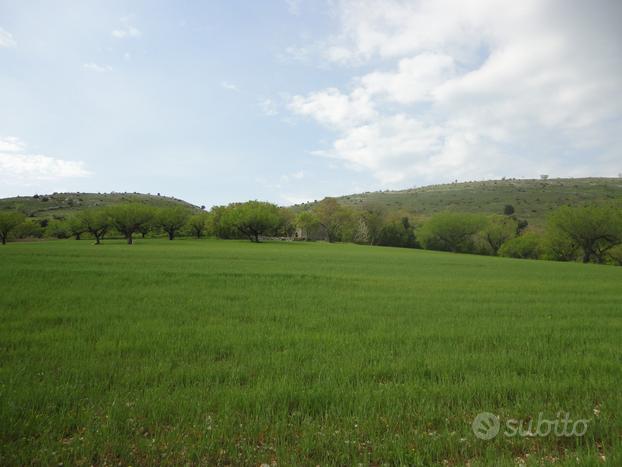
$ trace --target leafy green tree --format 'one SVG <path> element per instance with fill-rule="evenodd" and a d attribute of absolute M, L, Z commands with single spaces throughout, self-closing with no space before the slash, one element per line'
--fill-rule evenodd
<path fill-rule="evenodd" d="M 111 226 L 111 221 L 109 211 L 104 208 L 95 208 L 93 209 L 87 209 L 80 212 L 76 215 L 76 221 L 84 230 L 92 235 L 96 239 L 96 244 L 100 244 L 105 234 Z"/>
<path fill-rule="evenodd" d="M 317 230 L 321 226 L 318 219 L 314 212 L 310 211 L 302 211 L 296 215 L 294 222 L 295 226 L 301 231 L 301 236 L 306 239 L 310 239 L 313 232 Z"/>
<path fill-rule="evenodd" d="M 542 239 L 537 235 L 533 233 L 525 233 L 525 234 L 510 239 L 503 244 L 499 250 L 499 256 L 524 259 L 540 259 L 542 252 Z"/>
<path fill-rule="evenodd" d="M 442 212 L 431 217 L 422 227 L 418 232 L 418 237 L 425 249 L 428 249 L 455 252 L 474 252 L 474 236 L 485 224 L 485 218 L 479 215 L 462 213 L 448 212 Z"/>
<path fill-rule="evenodd" d="M 419 247 L 418 246 L 413 226 L 412 226 L 408 217 L 404 216 L 398 218 L 388 219 L 381 229 L 377 244 L 383 246 L 389 246 L 413 248 Z"/>
<path fill-rule="evenodd" d="M 335 198 L 326 197 L 314 207 L 314 213 L 319 223 L 323 229 L 329 242 L 333 242 L 341 240 L 347 240 L 353 238 L 356 230 L 355 216 L 352 210 L 341 206 Z"/>
<path fill-rule="evenodd" d="M 25 216 L 18 212 L 0 212 L 0 238 L 2 245 L 7 243 L 9 234 L 21 224 L 25 221 Z"/>
<path fill-rule="evenodd" d="M 43 226 L 42 228 L 39 221 L 33 220 L 26 220 L 16 227 L 13 231 L 13 236 L 20 239 L 27 238 L 42 238 L 44 233 Z"/>
<path fill-rule="evenodd" d="M 66 239 L 70 237 L 71 233 L 68 228 L 67 222 L 57 219 L 55 219 L 48 223 L 45 231 L 47 236 L 49 236 L 60 239 Z"/>
<path fill-rule="evenodd" d="M 109 213 L 112 224 L 127 240 L 128 244 L 133 244 L 133 234 L 141 231 L 144 227 L 149 225 L 153 219 L 154 215 L 153 209 L 142 204 L 124 204 L 114 206 L 109 208 Z"/>
<path fill-rule="evenodd" d="M 75 237 L 75 240 L 81 240 L 81 235 L 87 232 L 86 228 L 77 215 L 76 215 L 66 220 L 66 225 L 71 235 Z"/>
<path fill-rule="evenodd" d="M 180 207 L 172 207 L 170 208 L 162 208 L 156 211 L 155 220 L 155 224 L 167 233 L 169 240 L 173 240 L 177 234 L 188 221 L 190 214 L 187 209 Z"/>
<path fill-rule="evenodd" d="M 277 233 L 279 236 L 292 237 L 294 236 L 296 229 L 296 216 L 290 209 L 281 207 L 279 210 L 281 222 L 277 230 Z"/>
<path fill-rule="evenodd" d="M 547 227 L 550 238 L 575 244 L 578 248 L 583 262 L 586 263 L 592 261 L 599 263 L 606 262 L 608 250 L 622 243 L 622 210 L 613 206 L 592 206 L 590 207 L 563 207 L 559 209 L 550 216 Z"/>
<path fill-rule="evenodd" d="M 622 245 L 618 245 L 610 250 L 609 251 L 608 253 L 611 259 L 612 263 L 618 266 L 622 266 Z"/>
<path fill-rule="evenodd" d="M 267 202 L 253 201 L 230 205 L 225 214 L 226 223 L 232 226 L 253 242 L 259 243 L 261 235 L 274 234 L 277 229 L 282 225 L 282 219 L 280 211 L 276 205 Z"/>
<path fill-rule="evenodd" d="M 231 221 L 231 217 L 229 214 L 235 205 L 234 203 L 227 206 L 213 206 L 209 213 L 208 229 L 211 233 L 222 239 L 226 239 L 243 238 L 242 235 Z"/>
<path fill-rule="evenodd" d="M 500 247 L 506 242 L 517 235 L 518 221 L 512 217 L 496 215 L 498 216 L 492 216 L 486 220 L 486 223 L 481 232 L 482 238 L 491 251 L 493 255 L 497 255 Z"/>
<path fill-rule="evenodd" d="M 510 204 L 506 204 L 504 207 L 503 215 L 510 216 L 514 214 L 515 212 L 515 208 Z"/>
<path fill-rule="evenodd" d="M 579 255 L 579 247 L 573 239 L 566 235 L 561 235 L 556 231 L 552 229 L 548 229 L 543 240 L 544 257 L 549 260 L 562 261 L 576 261 Z"/>
<path fill-rule="evenodd" d="M 377 244 L 380 238 L 382 230 L 385 225 L 386 212 L 382 208 L 375 206 L 366 206 L 361 215 L 362 221 L 364 222 L 366 230 L 367 242 L 371 245 Z"/>
<path fill-rule="evenodd" d="M 189 229 L 192 235 L 199 239 L 205 235 L 208 228 L 208 223 L 209 217 L 208 213 L 202 212 L 201 213 L 190 216 L 187 223 Z"/>

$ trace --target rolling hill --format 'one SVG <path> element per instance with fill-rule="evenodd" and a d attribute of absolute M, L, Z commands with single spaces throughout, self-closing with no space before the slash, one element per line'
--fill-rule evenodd
<path fill-rule="evenodd" d="M 469 182 L 436 185 L 393 191 L 366 192 L 338 197 L 339 202 L 351 207 L 375 206 L 384 208 L 390 211 L 401 211 L 423 219 L 443 210 L 489 214 L 502 213 L 505 205 L 510 204 L 515 208 L 515 213 L 519 218 L 527 219 L 532 226 L 543 226 L 548 215 L 560 206 L 594 204 L 615 201 L 622 202 L 622 178 L 588 178 L 566 179 L 559 178 L 544 180 L 511 179 Z M 56 193 L 49 195 L 24 196 L 0 199 L 0 210 L 18 209 L 30 217 L 41 218 L 63 218 L 84 208 L 111 205 L 129 202 L 142 203 L 157 207 L 182 206 L 197 210 L 201 208 L 177 198 L 139 193 Z M 315 201 L 292 206 L 293 211 L 313 208 Z"/>
<path fill-rule="evenodd" d="M 529 221 L 531 225 L 540 226 L 544 224 L 549 213 L 563 205 L 573 205 L 596 204 L 616 200 L 622 202 L 622 178 L 588 178 L 566 179 L 561 178 L 544 180 L 509 179 L 433 185 L 405 190 L 369 192 L 338 197 L 338 201 L 349 206 L 377 206 L 392 210 L 400 210 L 422 218 L 444 210 L 487 214 L 502 213 L 505 205 L 509 204 L 513 206 L 518 217 Z M 306 203 L 293 207 L 298 210 L 311 208 L 315 203 Z"/>
<path fill-rule="evenodd" d="M 46 195 L 23 196 L 0 199 L 0 211 L 18 209 L 28 216 L 37 218 L 62 219 L 83 209 L 95 207 L 105 207 L 123 203 L 138 203 L 145 204 L 155 207 L 164 207 L 181 206 L 196 210 L 201 208 L 176 198 L 157 195 L 134 193 L 77 193 L 57 193 Z"/>

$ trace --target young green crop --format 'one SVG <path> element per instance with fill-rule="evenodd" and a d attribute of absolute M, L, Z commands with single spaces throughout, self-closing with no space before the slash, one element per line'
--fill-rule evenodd
<path fill-rule="evenodd" d="M 131 465 L 357 465 L 539 465 L 556 461 L 556 465 L 595 464 L 603 458 L 613 466 L 622 463 L 621 329 L 620 288 L 622 268 L 571 263 L 520 260 L 403 249 L 306 242 L 178 241 L 138 240 L 131 249 L 120 240 L 108 240 L 96 248 L 90 241 L 58 241 L 8 244 L 0 250 L 0 464 Z M 497 437 L 488 441 L 476 438 L 470 425 L 481 411 L 519 420 L 537 419 L 540 412 L 552 419 L 560 410 L 591 421 L 583 437 Z"/>

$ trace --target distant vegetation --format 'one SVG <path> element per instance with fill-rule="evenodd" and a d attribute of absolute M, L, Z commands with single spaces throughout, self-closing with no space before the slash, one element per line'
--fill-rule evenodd
<path fill-rule="evenodd" d="M 536 180 L 509 179 L 499 180 L 467 182 L 428 186 L 403 190 L 370 192 L 337 197 L 339 203 L 350 207 L 375 206 L 394 212 L 398 211 L 418 219 L 423 219 L 442 211 L 450 211 L 483 214 L 494 214 L 503 213 L 508 204 L 514 210 L 509 214 L 515 214 L 518 218 L 527 220 L 532 227 L 544 228 L 549 214 L 563 206 L 597 205 L 617 200 L 622 202 L 622 178 L 592 178 L 560 179 L 543 178 Z M 297 210 L 309 208 L 316 203 L 308 203 L 295 206 Z"/>
<path fill-rule="evenodd" d="M 165 236 L 170 240 L 183 236 L 201 237 L 212 236 L 224 239 L 248 239 L 254 243 L 269 239 L 296 240 L 319 240 L 424 249 L 529 259 L 593 262 L 603 264 L 622 264 L 622 201 L 612 195 L 593 202 L 570 206 L 563 205 L 546 214 L 548 220 L 534 227 L 527 219 L 521 218 L 514 204 L 500 202 L 496 213 L 465 212 L 448 209 L 423 217 L 392 209 L 377 202 L 351 205 L 341 199 L 329 198 L 293 209 L 279 207 L 268 202 L 252 201 L 214 207 L 208 212 L 178 200 L 144 195 L 119 195 L 113 200 L 99 197 L 107 202 L 95 203 L 92 194 L 78 209 L 71 210 L 65 215 L 51 218 L 34 216 L 32 210 L 26 218 L 23 205 L 15 205 L 16 209 L 0 209 L 0 238 L 4 244 L 9 239 L 44 238 L 93 238 L 98 245 L 105 238 L 123 237 L 131 244 L 136 235 L 154 237 Z M 545 184 L 557 182 L 549 180 L 540 180 Z M 503 185 L 514 181 L 500 181 Z M 26 206 L 34 204 L 30 198 Z"/>
<path fill-rule="evenodd" d="M 107 207 L 119 204 L 136 203 L 154 207 L 172 207 L 179 206 L 198 211 L 200 208 L 184 201 L 176 198 L 166 196 L 135 193 L 55 193 L 51 194 L 36 194 L 32 196 L 22 196 L 10 198 L 0 199 L 0 212 L 8 210 L 16 210 L 22 212 L 25 216 L 36 219 L 59 220 L 65 219 L 84 209 L 99 207 Z"/>

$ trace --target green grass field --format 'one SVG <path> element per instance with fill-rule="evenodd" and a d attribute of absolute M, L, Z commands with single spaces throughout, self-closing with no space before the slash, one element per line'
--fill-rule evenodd
<path fill-rule="evenodd" d="M 482 465 L 601 464 L 622 465 L 622 268 L 451 254 L 414 250 L 317 243 L 252 243 L 232 241 L 138 241 L 131 248 L 121 242 L 68 241 L 13 243 L 0 248 L 0 464 L 69 465 L 228 465 L 381 465 Z M 497 437 L 488 441 L 475 438 L 470 422 L 482 410 L 521 421 L 568 411 L 571 419 L 591 419 L 583 437 Z"/>

